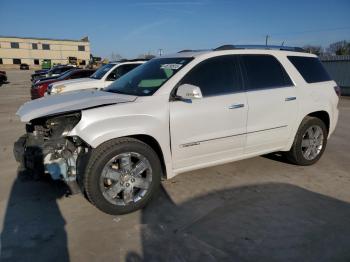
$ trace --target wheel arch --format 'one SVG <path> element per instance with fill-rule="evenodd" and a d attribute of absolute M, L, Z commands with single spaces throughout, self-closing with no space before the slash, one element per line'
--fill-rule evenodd
<path fill-rule="evenodd" d="M 306 116 L 303 118 L 306 119 L 304 118 L 308 116 L 310 117 L 314 117 L 318 118 L 324 122 L 327 128 L 327 133 L 329 133 L 330 123 L 330 117 L 328 112 L 323 110 L 319 111 L 317 111 L 310 113 Z"/>
<path fill-rule="evenodd" d="M 135 134 L 137 135 L 133 135 L 127 136 L 141 141 L 148 145 L 155 151 L 158 156 L 161 163 L 162 173 L 163 171 L 162 176 L 163 178 L 167 178 L 167 170 L 165 162 L 164 155 L 163 151 L 158 141 L 153 137 L 149 135 L 143 134 Z"/>
<path fill-rule="evenodd" d="M 331 122 L 330 124 L 330 113 L 325 110 L 319 110 L 317 111 L 313 111 L 305 114 L 299 121 L 291 135 L 288 144 L 287 142 L 287 146 L 281 151 L 289 151 L 291 148 L 293 144 L 298 131 L 300 126 L 306 117 L 314 117 L 318 118 L 324 122 L 326 126 L 328 134 L 329 134 Z"/>

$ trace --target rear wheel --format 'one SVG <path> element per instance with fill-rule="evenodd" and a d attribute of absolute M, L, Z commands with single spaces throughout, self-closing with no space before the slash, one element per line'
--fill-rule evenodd
<path fill-rule="evenodd" d="M 315 163 L 319 160 L 323 153 L 325 149 L 327 142 L 327 129 L 323 121 L 318 118 L 312 117 L 306 117 L 302 122 L 300 126 L 291 149 L 286 155 L 288 160 L 293 163 L 299 165 L 311 165 Z"/>
<path fill-rule="evenodd" d="M 160 185 L 161 171 L 161 166 L 157 154 L 146 144 L 138 140 L 129 138 L 121 138 L 104 143 L 91 153 L 92 155 L 89 161 L 84 181 L 85 190 L 88 198 L 94 205 L 105 213 L 114 214 L 123 214 L 131 212 L 144 207 L 156 192 Z"/>

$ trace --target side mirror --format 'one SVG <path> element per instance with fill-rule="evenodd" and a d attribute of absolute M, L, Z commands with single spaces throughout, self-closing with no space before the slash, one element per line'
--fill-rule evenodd
<path fill-rule="evenodd" d="M 194 85 L 188 84 L 184 84 L 179 86 L 176 93 L 177 97 L 187 100 L 197 99 L 201 99 L 203 97 L 202 94 L 200 87 Z"/>

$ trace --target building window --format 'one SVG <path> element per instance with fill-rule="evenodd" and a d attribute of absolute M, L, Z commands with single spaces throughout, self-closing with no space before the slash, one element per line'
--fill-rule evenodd
<path fill-rule="evenodd" d="M 78 47 L 78 51 L 85 51 L 85 46 L 83 45 L 79 45 Z"/>
<path fill-rule="evenodd" d="M 3 61 L 1 57 L 0 60 L 0 64 L 3 64 Z"/>
<path fill-rule="evenodd" d="M 11 48 L 17 48 L 18 50 L 19 46 L 19 43 L 17 42 L 11 42 Z"/>
<path fill-rule="evenodd" d="M 13 59 L 13 64 L 21 64 L 21 59 Z"/>
<path fill-rule="evenodd" d="M 85 60 L 81 60 L 80 65 L 86 65 L 86 61 Z"/>
<path fill-rule="evenodd" d="M 48 44 L 42 44 L 42 49 L 45 50 L 50 50 L 50 45 Z"/>
<path fill-rule="evenodd" d="M 40 63 L 39 64 L 39 59 L 34 59 L 34 65 L 39 65 Z"/>
<path fill-rule="evenodd" d="M 38 44 L 36 43 L 32 43 L 32 49 L 38 49 Z"/>

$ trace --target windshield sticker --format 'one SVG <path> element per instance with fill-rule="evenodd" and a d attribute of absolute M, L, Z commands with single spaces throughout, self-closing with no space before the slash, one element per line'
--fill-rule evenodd
<path fill-rule="evenodd" d="M 164 69 L 178 70 L 182 65 L 183 64 L 181 64 L 164 64 L 159 68 Z"/>

